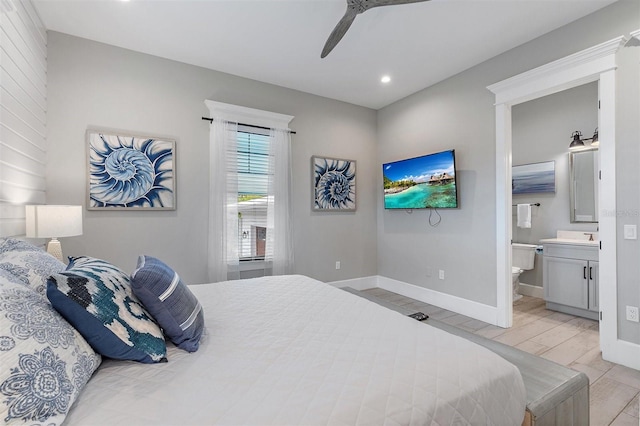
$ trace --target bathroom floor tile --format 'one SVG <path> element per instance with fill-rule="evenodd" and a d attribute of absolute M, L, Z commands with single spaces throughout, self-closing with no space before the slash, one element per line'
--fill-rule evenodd
<path fill-rule="evenodd" d="M 533 342 L 552 348 L 579 334 L 581 330 L 575 327 L 567 326 L 568 322 L 557 326 L 539 335 L 532 338 L 531 339 Z"/>
<path fill-rule="evenodd" d="M 441 321 L 448 324 L 453 325 L 459 325 L 467 322 L 472 320 L 473 319 L 464 315 L 456 314 L 455 315 L 444 318 Z"/>
<path fill-rule="evenodd" d="M 636 370 L 620 365 L 616 365 L 606 372 L 604 377 L 615 380 L 621 383 L 623 383 L 636 389 L 640 392 L 640 371 Z"/>
<path fill-rule="evenodd" d="M 596 330 L 600 327 L 598 321 L 585 318 L 578 317 L 570 320 L 565 323 L 565 324 L 581 329 L 589 329 Z"/>
<path fill-rule="evenodd" d="M 575 360 L 575 362 L 589 366 L 600 370 L 605 372 L 612 368 L 615 364 L 602 359 L 602 355 L 600 349 L 597 347 L 588 351 Z"/>
<path fill-rule="evenodd" d="M 527 340 L 515 346 L 517 348 L 526 352 L 536 355 L 538 355 L 550 349 L 548 348 L 550 347 L 542 345 L 531 340 Z"/>
<path fill-rule="evenodd" d="M 575 361 L 583 354 L 591 349 L 598 347 L 599 342 L 599 338 L 598 334 L 589 330 L 587 330 L 580 333 L 547 351 L 541 354 L 540 356 L 563 365 L 568 365 Z"/>
<path fill-rule="evenodd" d="M 556 326 L 555 324 L 546 322 L 541 320 L 531 322 L 520 327 L 514 327 L 503 334 L 492 340 L 494 340 L 513 346 L 515 346 L 540 334 Z"/>
<path fill-rule="evenodd" d="M 630 387 L 613 380 L 602 377 L 590 386 L 590 423 L 593 425 L 609 425 L 627 406 L 638 393 L 637 389 Z"/>
<path fill-rule="evenodd" d="M 589 379 L 589 383 L 592 384 L 601 377 L 605 374 L 605 372 L 581 363 L 574 362 L 569 365 L 571 369 L 585 373 Z"/>
<path fill-rule="evenodd" d="M 610 425 L 611 426 L 637 426 L 640 424 L 637 417 L 634 417 L 629 415 L 624 412 L 621 412 Z"/>
<path fill-rule="evenodd" d="M 488 325 L 488 326 L 481 328 L 474 332 L 474 333 L 487 338 L 492 339 L 500 335 L 505 333 L 508 329 L 503 328 L 495 326 L 496 325 Z"/>
<path fill-rule="evenodd" d="M 487 323 L 476 319 L 472 319 L 468 321 L 460 324 L 458 326 L 468 331 L 474 332 L 490 325 Z"/>
<path fill-rule="evenodd" d="M 625 413 L 629 415 L 638 419 L 640 418 L 640 392 L 627 406 L 623 411 Z"/>

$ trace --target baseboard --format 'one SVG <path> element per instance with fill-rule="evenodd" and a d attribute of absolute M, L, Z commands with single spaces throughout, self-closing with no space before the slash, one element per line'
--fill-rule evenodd
<path fill-rule="evenodd" d="M 483 304 L 418 286 L 404 282 L 381 276 L 377 276 L 377 287 L 403 295 L 432 305 L 492 324 L 497 325 L 497 309 L 496 307 Z"/>
<path fill-rule="evenodd" d="M 602 356 L 604 360 L 623 365 L 640 371 L 640 345 L 617 339 L 612 345 L 602 346 Z"/>
<path fill-rule="evenodd" d="M 350 287 L 356 290 L 363 290 L 377 287 L 378 280 L 378 276 L 370 276 L 368 277 L 364 277 L 346 280 L 336 281 L 326 283 L 339 288 L 344 287 Z"/>
<path fill-rule="evenodd" d="M 524 283 L 519 283 L 519 294 L 526 296 L 528 296 L 540 298 L 544 298 L 544 294 L 543 287 L 536 286 Z"/>

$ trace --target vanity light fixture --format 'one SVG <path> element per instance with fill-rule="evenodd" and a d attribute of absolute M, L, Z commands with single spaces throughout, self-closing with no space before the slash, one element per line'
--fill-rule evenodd
<path fill-rule="evenodd" d="M 581 137 L 582 136 L 581 132 L 577 130 L 572 133 L 572 140 L 569 146 L 569 150 L 577 150 L 584 149 L 585 147 L 584 142 Z"/>
<path fill-rule="evenodd" d="M 591 146 L 599 146 L 598 128 L 596 127 L 592 138 L 591 139 Z"/>
<path fill-rule="evenodd" d="M 598 132 L 598 128 L 596 128 L 592 138 L 587 138 L 583 139 L 581 132 L 576 130 L 572 134 L 572 140 L 569 146 L 569 150 L 573 151 L 578 150 L 585 149 L 586 147 L 584 141 L 591 141 L 591 147 L 598 147 L 599 145 Z"/>

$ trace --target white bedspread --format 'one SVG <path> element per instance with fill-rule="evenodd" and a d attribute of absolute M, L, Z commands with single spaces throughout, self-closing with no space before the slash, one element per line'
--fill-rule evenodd
<path fill-rule="evenodd" d="M 485 348 L 315 280 L 301 276 L 282 276 L 190 286 L 204 308 L 206 329 L 199 351 L 191 354 L 170 346 L 168 363 L 151 365 L 119 361 L 105 360 L 73 406 L 65 425 L 309 425 L 313 424 L 364 425 L 520 425 L 525 411 L 525 389 L 517 368 Z"/>

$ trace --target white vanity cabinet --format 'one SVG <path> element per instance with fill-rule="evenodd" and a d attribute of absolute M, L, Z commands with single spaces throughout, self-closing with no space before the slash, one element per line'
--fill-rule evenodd
<path fill-rule="evenodd" d="M 599 311 L 598 300 L 599 285 L 598 280 L 599 271 L 598 262 L 598 246 L 594 244 L 570 244 L 544 243 L 543 248 L 543 280 L 544 294 L 547 308 L 553 310 L 597 320 Z"/>

